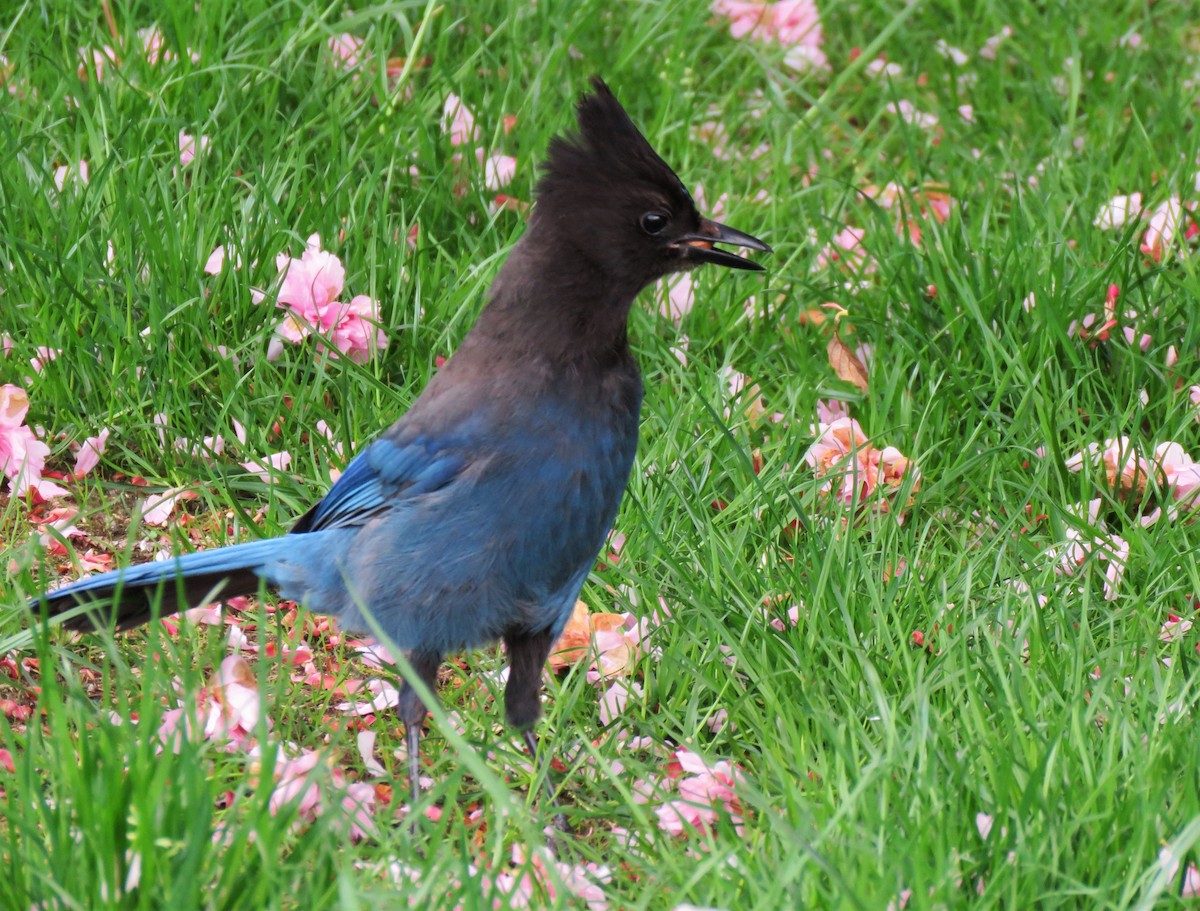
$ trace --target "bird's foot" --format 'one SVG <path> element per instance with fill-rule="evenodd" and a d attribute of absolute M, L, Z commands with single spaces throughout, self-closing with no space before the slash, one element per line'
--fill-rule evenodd
<path fill-rule="evenodd" d="M 563 856 L 563 847 L 570 842 L 570 838 L 573 834 L 566 817 L 561 811 L 554 814 L 554 824 L 544 827 L 543 832 L 546 846 L 552 857 L 556 860 L 560 860 Z"/>

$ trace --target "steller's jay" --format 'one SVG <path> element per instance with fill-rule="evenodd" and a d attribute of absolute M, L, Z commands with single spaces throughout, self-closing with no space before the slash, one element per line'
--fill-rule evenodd
<path fill-rule="evenodd" d="M 682 182 L 643 137 L 602 80 L 577 105 L 578 132 L 552 141 L 527 230 L 507 259 L 472 330 L 403 416 L 352 461 L 330 491 L 282 537 L 197 552 L 86 578 L 30 602 L 56 616 L 80 603 L 111 602 L 112 614 L 96 609 L 66 619 L 69 629 L 128 628 L 199 602 L 257 591 L 261 583 L 349 628 L 365 631 L 364 610 L 408 655 L 415 674 L 432 689 L 444 654 L 503 640 L 511 666 L 505 694 L 506 716 L 535 756 L 541 673 L 616 515 L 636 452 L 642 387 L 638 365 L 628 346 L 626 321 L 636 294 L 659 277 L 706 263 L 758 271 L 762 266 L 715 247 L 714 242 L 771 251 L 758 239 L 701 217 Z M 412 800 L 418 797 L 418 748 L 425 707 L 411 687 L 403 685 L 397 711 L 406 728 Z"/>

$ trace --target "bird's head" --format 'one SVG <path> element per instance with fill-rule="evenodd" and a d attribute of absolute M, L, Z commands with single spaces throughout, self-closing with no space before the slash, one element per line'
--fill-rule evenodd
<path fill-rule="evenodd" d="M 634 292 L 664 275 L 709 263 L 740 269 L 761 270 L 762 266 L 715 246 L 725 244 L 769 252 L 771 248 L 758 239 L 701 216 L 684 184 L 641 134 L 603 81 L 593 78 L 593 91 L 582 97 L 577 106 L 578 132 L 551 140 L 544 172 L 537 188 L 533 222 L 539 231 L 551 233 L 615 282 L 632 285 Z"/>

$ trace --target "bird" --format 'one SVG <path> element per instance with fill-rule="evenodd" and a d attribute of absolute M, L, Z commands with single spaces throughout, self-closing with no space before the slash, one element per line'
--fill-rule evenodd
<path fill-rule="evenodd" d="M 405 652 L 412 671 L 432 694 L 445 655 L 502 641 L 510 667 L 504 694 L 506 718 L 537 762 L 542 671 L 615 519 L 635 460 L 643 385 L 626 327 L 637 294 L 661 277 L 707 264 L 761 272 L 764 267 L 717 244 L 771 253 L 766 242 L 702 216 L 681 180 L 649 143 L 599 76 L 576 103 L 576 127 L 550 141 L 525 230 L 498 272 L 475 324 L 401 417 L 354 458 L 326 494 L 282 536 L 174 556 L 89 577 L 33 598 L 27 607 L 76 630 L 128 629 L 197 604 L 268 589 L 313 611 L 334 616 L 342 628 L 366 632 L 374 624 Z M 419 748 L 427 707 L 412 686 L 402 682 L 396 712 L 405 729 L 412 805 L 420 795 Z"/>

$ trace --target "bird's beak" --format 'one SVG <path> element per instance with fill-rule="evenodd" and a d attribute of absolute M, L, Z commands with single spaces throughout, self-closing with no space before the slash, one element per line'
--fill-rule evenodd
<path fill-rule="evenodd" d="M 677 240 L 681 258 L 695 262 L 706 262 L 733 268 L 756 271 L 761 271 L 764 267 L 757 263 L 713 246 L 717 243 L 733 245 L 770 253 L 773 249 L 761 240 L 737 230 L 707 219 L 702 219 L 700 229 L 697 233 L 685 235 Z"/>

